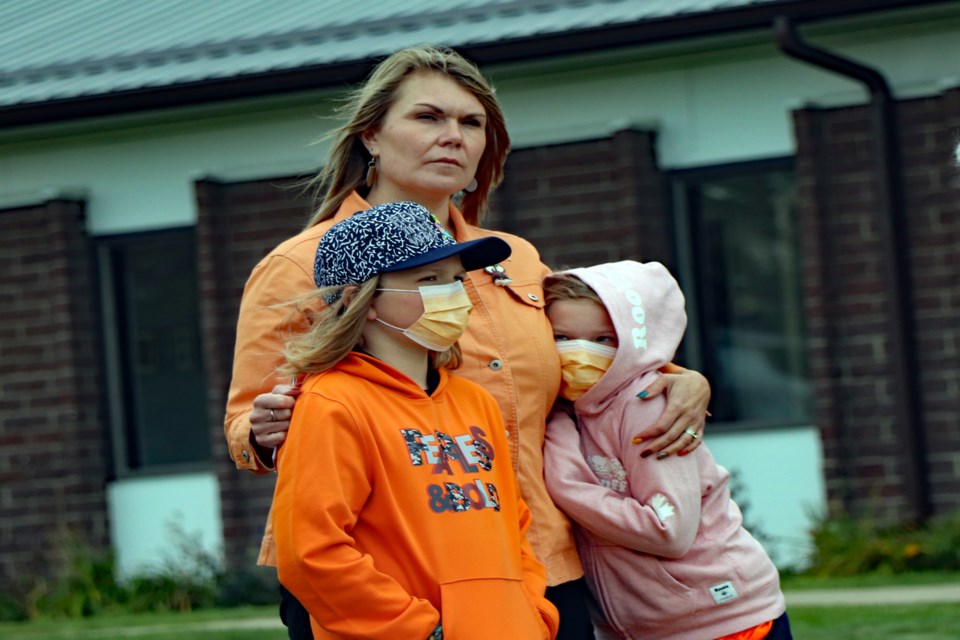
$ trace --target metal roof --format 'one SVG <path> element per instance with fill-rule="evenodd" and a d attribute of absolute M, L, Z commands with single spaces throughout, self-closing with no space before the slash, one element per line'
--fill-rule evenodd
<path fill-rule="evenodd" d="M 372 60 L 402 47 L 423 42 L 440 43 L 460 49 L 480 62 L 515 59 L 690 35 L 689 25 L 700 24 L 699 32 L 709 31 L 708 23 L 718 30 L 761 26 L 746 18 L 758 9 L 783 12 L 849 10 L 911 4 L 889 0 L 471 0 L 446 0 L 442 3 L 419 0 L 17 0 L 0 3 L 0 127 L 156 106 L 162 91 L 167 102 L 186 103 L 304 89 L 360 79 Z M 120 96 L 127 101 L 93 108 L 93 100 Z"/>

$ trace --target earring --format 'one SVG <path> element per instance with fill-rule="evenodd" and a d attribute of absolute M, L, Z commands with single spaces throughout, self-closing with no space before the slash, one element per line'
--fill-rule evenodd
<path fill-rule="evenodd" d="M 464 191 L 472 193 L 478 188 L 478 183 L 476 179 L 477 178 L 473 178 L 464 189 Z"/>
<path fill-rule="evenodd" d="M 365 181 L 367 187 L 372 188 L 376 180 L 377 176 L 376 157 L 372 156 L 368 163 Z"/>

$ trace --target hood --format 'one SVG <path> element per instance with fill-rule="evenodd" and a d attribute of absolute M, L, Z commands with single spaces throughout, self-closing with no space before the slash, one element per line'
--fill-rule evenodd
<path fill-rule="evenodd" d="M 657 262 L 641 263 L 633 261 L 622 261 L 589 267 L 567 270 L 589 285 L 602 300 L 610 316 L 617 334 L 619 346 L 610 368 L 593 388 L 587 391 L 575 404 L 577 411 L 591 412 L 599 410 L 624 386 L 644 377 L 648 378 L 643 386 L 655 380 L 655 371 L 672 360 L 683 337 L 686 326 L 685 300 L 679 285 L 663 264 Z"/>
<path fill-rule="evenodd" d="M 316 384 L 319 389 L 323 389 L 323 382 L 318 380 L 329 372 L 340 371 L 356 377 L 365 379 L 390 391 L 412 399 L 424 399 L 430 397 L 412 380 L 403 373 L 384 362 L 365 353 L 353 351 L 331 369 L 313 377 L 312 384 Z M 431 397 L 437 397 L 444 392 L 448 379 L 448 372 L 444 369 L 439 369 L 439 382 Z"/>

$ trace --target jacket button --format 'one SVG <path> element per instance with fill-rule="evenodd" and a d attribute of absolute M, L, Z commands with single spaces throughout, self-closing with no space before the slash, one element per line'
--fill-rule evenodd
<path fill-rule="evenodd" d="M 487 365 L 491 370 L 498 371 L 503 368 L 503 362 L 499 359 L 494 359 Z"/>
<path fill-rule="evenodd" d="M 250 456 L 247 450 L 242 450 L 241 455 L 242 458 L 244 462 L 249 462 L 250 458 Z"/>

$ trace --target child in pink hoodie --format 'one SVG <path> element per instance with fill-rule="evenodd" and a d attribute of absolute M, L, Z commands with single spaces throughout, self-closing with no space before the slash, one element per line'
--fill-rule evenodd
<path fill-rule="evenodd" d="M 586 576 L 600 611 L 596 624 L 600 631 L 616 638 L 777 640 L 792 639 L 777 570 L 761 546 L 742 526 L 742 514 L 730 496 L 727 471 L 716 463 L 706 446 L 661 461 L 640 457 L 631 444 L 657 436 L 649 430 L 665 405 L 662 396 L 638 404 L 635 398 L 660 375 L 657 370 L 672 359 L 687 327 L 683 296 L 675 280 L 662 264 L 625 261 L 552 274 L 544 282 L 545 299 L 562 364 L 561 398 L 548 426 L 544 451 L 546 484 L 555 503 L 575 521 L 578 547 Z"/>

